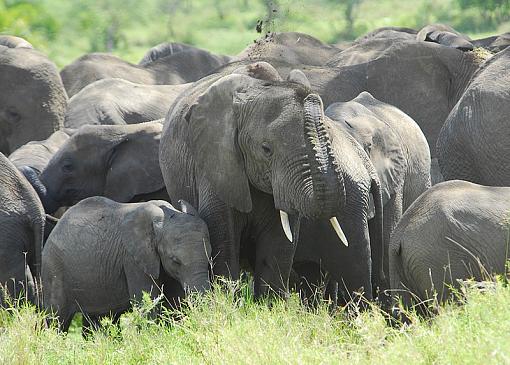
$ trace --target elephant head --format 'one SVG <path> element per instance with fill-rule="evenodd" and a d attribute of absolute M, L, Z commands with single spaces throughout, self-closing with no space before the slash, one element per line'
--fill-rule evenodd
<path fill-rule="evenodd" d="M 220 78 L 205 89 L 185 114 L 186 122 L 178 125 L 169 124 L 170 133 L 183 133 L 179 128 L 189 128 L 188 148 L 191 153 L 199 178 L 208 181 L 219 198 L 229 206 L 241 212 L 250 212 L 252 208 L 250 185 L 266 193 L 273 195 L 275 208 L 280 211 L 283 228 L 289 240 L 293 241 L 297 233 L 295 227 L 290 226 L 289 217 L 320 218 L 330 219 L 342 240 L 346 240 L 335 217 L 345 204 L 345 188 L 342 172 L 333 155 L 321 98 L 304 85 L 275 78 L 257 79 L 241 74 L 233 74 Z M 174 108 L 169 116 L 170 120 L 174 120 L 173 114 L 180 108 Z M 266 77 L 272 73 L 265 72 Z"/>
<path fill-rule="evenodd" d="M 8 154 L 29 141 L 43 140 L 62 127 L 67 105 L 67 97 L 56 66 L 43 55 L 35 50 L 27 48 L 9 48 L 0 46 L 0 84 L 3 88 L 0 92 L 0 151 Z"/>
<path fill-rule="evenodd" d="M 158 163 L 158 149 L 162 126 L 158 121 L 138 124 L 114 126 L 107 125 L 101 126 L 84 126 L 78 129 L 64 144 L 52 158 L 40 175 L 40 179 L 46 190 L 46 201 L 52 201 L 57 202 L 51 206 L 66 206 L 71 205 L 86 197 L 98 195 L 104 196 L 119 202 L 128 202 L 136 196 L 155 192 L 165 188 Z M 46 209 L 50 214 L 52 209 Z"/>
<path fill-rule="evenodd" d="M 132 210 L 124 217 L 123 222 L 127 228 L 122 231 L 122 240 L 128 252 L 143 271 L 155 279 L 160 277 L 161 266 L 167 274 L 179 282 L 186 293 L 193 291 L 203 292 L 210 289 L 209 266 L 211 251 L 207 226 L 200 218 L 194 215 L 194 211 L 187 202 L 181 201 L 181 208 L 182 212 L 177 210 L 167 202 L 154 200 L 146 203 L 141 203 L 136 209 Z"/>

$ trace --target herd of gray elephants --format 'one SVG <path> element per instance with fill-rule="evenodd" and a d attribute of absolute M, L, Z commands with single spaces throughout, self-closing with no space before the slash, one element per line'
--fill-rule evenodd
<path fill-rule="evenodd" d="M 510 46 L 510 32 L 475 41 L 445 25 L 436 24 L 417 30 L 395 27 L 381 28 L 343 46 L 328 45 L 308 35 L 294 32 L 265 34 L 236 56 L 219 55 L 181 43 L 163 43 L 149 50 L 138 65 L 132 64 L 109 54 L 85 54 L 59 72 L 54 63 L 24 39 L 0 35 L 0 281 L 3 287 L 0 302 L 21 296 L 56 315 L 63 330 L 67 330 L 75 312 L 85 313 L 90 326 L 106 315 L 118 316 L 146 291 L 154 298 L 163 295 L 174 305 L 190 292 L 208 291 L 215 276 L 238 280 L 243 272 L 252 272 L 255 297 L 299 291 L 304 301 L 323 295 L 341 304 L 359 298 L 392 307 L 397 297 L 407 306 L 432 298 L 445 302 L 462 280 L 505 273 L 509 250 L 510 187 Z"/>

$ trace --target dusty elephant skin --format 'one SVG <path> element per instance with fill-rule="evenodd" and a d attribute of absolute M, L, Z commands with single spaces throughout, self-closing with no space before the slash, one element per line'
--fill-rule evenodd
<path fill-rule="evenodd" d="M 69 206 L 85 198 L 97 195 L 104 196 L 119 202 L 137 201 L 150 199 L 167 198 L 158 161 L 158 152 L 162 126 L 159 122 L 148 122 L 139 124 L 110 126 L 88 125 L 79 128 L 62 146 L 52 158 L 40 176 L 40 182 L 44 185 L 46 192 L 45 200 L 51 204 L 45 207 L 48 213 L 53 213 L 52 209 L 62 206 Z"/>
<path fill-rule="evenodd" d="M 154 300 L 159 294 L 162 287 L 167 298 L 176 298 L 193 291 L 203 292 L 210 289 L 209 272 L 210 244 L 206 225 L 186 202 L 182 202 L 181 209 L 187 213 L 176 210 L 168 202 L 155 200 L 143 203 L 120 204 L 103 197 L 92 197 L 82 201 L 67 211 L 53 230 L 44 248 L 42 256 L 42 279 L 44 308 L 59 317 L 60 329 L 66 332 L 75 312 L 81 312 L 97 323 L 102 315 L 118 315 L 131 307 L 131 300 L 141 301 L 143 291 L 148 292 Z"/>
<path fill-rule="evenodd" d="M 510 187 L 491 187 L 455 180 L 439 184 L 428 190 L 415 201 L 403 216 L 396 228 L 391 239 L 390 254 L 390 267 L 391 287 L 395 295 L 401 295 L 406 306 L 432 298 L 437 294 L 438 301 L 442 302 L 450 298 L 451 287 L 458 288 L 460 279 L 466 280 L 472 278 L 479 280 L 489 279 L 491 274 L 504 274 L 509 251 L 508 233 L 509 227 Z"/>
<path fill-rule="evenodd" d="M 214 271 L 216 275 L 239 278 L 239 259 L 241 254 L 248 254 L 254 273 L 256 296 L 268 292 L 270 287 L 277 291 L 286 290 L 295 245 L 299 240 L 299 222 L 301 218 L 330 220 L 344 244 L 351 243 L 358 272 L 352 287 L 365 287 L 369 299 L 372 295 L 370 249 L 368 227 L 368 208 L 370 192 L 375 195 L 377 217 L 382 218 L 382 207 L 380 186 L 377 174 L 366 154 L 350 154 L 345 159 L 341 145 L 338 150 L 331 143 L 329 132 L 332 121 L 325 116 L 320 97 L 303 85 L 269 77 L 278 73 L 266 71 L 258 73 L 267 77 L 264 81 L 241 74 L 211 77 L 203 80 L 179 97 L 167 117 L 160 147 L 160 163 L 165 183 L 171 199 L 182 198 L 191 202 L 208 225 L 215 262 Z M 334 138 L 345 138 L 347 143 L 358 144 L 353 138 L 342 130 L 336 130 Z"/>
<path fill-rule="evenodd" d="M 405 114 L 393 106 L 380 102 L 368 93 L 364 92 L 351 101 L 331 104 L 324 113 L 333 121 L 330 128 L 341 130 L 354 138 L 357 143 L 345 148 L 349 144 L 347 139 L 330 130 L 332 148 L 343 156 L 339 161 L 355 160 L 355 154 L 365 154 L 374 166 L 381 184 L 384 222 L 383 229 L 384 235 L 383 242 L 375 233 L 376 219 L 369 220 L 371 254 L 374 265 L 373 279 L 374 289 L 381 291 L 389 288 L 388 248 L 391 233 L 402 215 L 415 199 L 430 187 L 430 152 L 425 137 L 415 122 Z M 306 296 L 312 295 L 315 288 L 320 287 L 325 275 L 320 275 L 320 271 L 327 273 L 329 279 L 339 282 L 340 298 L 342 302 L 349 301 L 352 291 L 357 289 L 353 284 L 357 275 L 354 253 L 355 248 L 339 245 L 334 234 L 324 222 L 314 222 L 308 220 L 302 223 L 299 243 L 294 259 L 294 269 L 305 284 L 304 291 L 311 290 Z M 378 276 L 377 255 L 382 256 L 383 268 L 383 277 Z M 368 218 L 373 218 L 373 205 Z M 364 169 L 361 164 L 358 169 Z"/>
<path fill-rule="evenodd" d="M 441 131 L 437 144 L 437 150 L 441 171 L 446 180 L 460 179 L 486 185 L 510 186 L 510 167 L 508 160 L 510 153 L 510 146 L 508 142 L 510 138 L 510 105 L 509 101 L 510 91 L 510 49 L 505 49 L 488 60 L 474 76 L 472 81 L 448 117 Z"/>
<path fill-rule="evenodd" d="M 62 127 L 67 104 L 67 96 L 55 65 L 45 56 L 37 51 L 29 48 L 8 48 L 0 45 L 0 84 L 2 88 L 0 95 L 0 152 L 8 155 L 27 142 L 43 140 Z"/>
<path fill-rule="evenodd" d="M 17 299 L 19 293 L 24 289 L 28 299 L 34 303 L 36 302 L 35 281 L 40 275 L 41 257 L 45 219 L 44 211 L 35 191 L 23 176 L 4 155 L 0 153 L 0 284 L 6 287 L 10 295 Z M 0 291 L 0 305 L 4 303 L 3 295 Z"/>
<path fill-rule="evenodd" d="M 78 128 L 84 125 L 116 125 L 133 124 L 152 121 L 164 118 L 170 106 L 180 93 L 188 88 L 191 84 L 167 85 L 152 85 L 138 84 L 120 79 L 104 79 L 92 83 L 88 85 L 70 99 L 65 118 L 64 124 L 66 128 Z"/>

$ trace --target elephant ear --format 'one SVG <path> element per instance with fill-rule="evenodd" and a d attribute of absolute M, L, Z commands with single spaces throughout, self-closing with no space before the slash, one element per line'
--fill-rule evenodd
<path fill-rule="evenodd" d="M 343 128 L 354 137 L 363 148 L 369 157 L 373 165 L 377 172 L 381 185 L 381 192 L 384 205 L 391 197 L 404 182 L 405 173 L 407 166 L 406 159 L 402 147 L 402 143 L 399 137 L 390 126 L 364 106 L 356 102 L 367 98 L 375 100 L 369 93 L 363 93 L 351 102 L 341 103 L 333 103 L 326 111 L 326 115 L 340 123 Z"/>
<path fill-rule="evenodd" d="M 127 251 L 132 257 L 136 264 L 148 275 L 156 279 L 160 276 L 160 258 L 157 249 L 158 242 L 161 238 L 164 218 L 164 213 L 162 209 L 156 205 L 151 203 L 140 203 L 140 206 L 133 209 L 127 213 L 123 220 L 123 226 L 121 230 L 123 243 Z"/>
<path fill-rule="evenodd" d="M 164 184 L 162 175 L 159 164 L 159 144 L 162 126 L 158 123 L 151 123 L 151 128 L 144 128 L 126 137 L 112 149 L 106 168 L 106 180 L 104 192 L 105 196 L 118 202 L 128 202 L 138 195 L 155 192 L 164 188 Z"/>
<path fill-rule="evenodd" d="M 244 160 L 237 142 L 239 122 L 236 115 L 236 108 L 247 99 L 249 89 L 263 82 L 247 76 L 239 74 L 233 74 L 221 78 L 206 89 L 198 98 L 196 103 L 190 107 L 186 117 L 190 127 L 190 146 L 195 164 L 196 171 L 200 178 L 205 178 L 211 185 L 216 195 L 229 206 L 243 212 L 251 212 L 252 204 L 248 178 L 245 171 Z"/>

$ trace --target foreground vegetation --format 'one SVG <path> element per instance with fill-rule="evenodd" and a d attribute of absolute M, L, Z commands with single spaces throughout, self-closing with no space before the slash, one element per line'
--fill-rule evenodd
<path fill-rule="evenodd" d="M 108 326 L 104 332 L 96 333 L 90 340 L 83 340 L 76 325 L 68 335 L 58 334 L 56 330 L 43 328 L 43 316 L 30 307 L 0 311 L 0 364 L 137 364 L 141 363 L 156 364 L 180 363 L 243 364 L 317 363 L 332 364 L 359 363 L 396 364 L 510 364 L 510 287 L 501 282 L 485 290 L 469 289 L 464 295 L 466 304 L 461 306 L 452 304 L 439 309 L 439 314 L 432 319 L 424 319 L 410 313 L 411 325 L 392 327 L 388 326 L 384 315 L 375 307 L 359 315 L 348 314 L 342 309 L 330 315 L 325 304 L 315 311 L 305 309 L 296 296 L 285 302 L 255 303 L 246 285 L 241 288 L 241 294 L 233 294 L 237 286 L 231 285 L 231 291 L 216 290 L 207 296 L 190 300 L 188 309 L 179 315 L 180 321 L 175 314 L 167 313 L 167 319 L 159 323 L 147 319 L 144 314 L 149 304 L 142 305 L 122 317 L 120 330 L 115 326 Z"/>
<path fill-rule="evenodd" d="M 172 41 L 189 43 L 218 53 L 237 54 L 259 36 L 255 30 L 258 20 L 264 20 L 264 30 L 297 31 L 310 34 L 329 44 L 351 40 L 376 28 L 386 26 L 403 26 L 418 29 L 427 24 L 437 22 L 446 23 L 475 38 L 487 35 L 510 31 L 510 0 L 415 0 L 411 1 L 391 0 L 158 0 L 0 0 L 0 33 L 13 34 L 26 38 L 45 53 L 61 67 L 87 52 L 111 52 L 134 63 L 138 62 L 147 49 L 161 42 Z"/>

